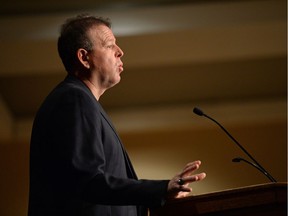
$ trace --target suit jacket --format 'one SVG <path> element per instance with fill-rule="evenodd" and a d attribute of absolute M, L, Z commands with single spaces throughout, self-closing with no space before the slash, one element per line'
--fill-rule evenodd
<path fill-rule="evenodd" d="M 163 203 L 169 180 L 138 180 L 127 154 L 109 118 L 91 92 L 83 82 L 69 74 L 48 96 L 38 111 L 34 121 L 30 147 L 30 187 L 28 216 L 35 216 L 121 216 L 137 216 L 144 215 L 148 207 L 158 206 Z"/>

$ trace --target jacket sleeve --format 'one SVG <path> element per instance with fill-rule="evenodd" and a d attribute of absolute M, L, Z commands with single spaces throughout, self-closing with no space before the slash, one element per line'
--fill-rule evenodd
<path fill-rule="evenodd" d="M 102 204 L 119 205 L 143 205 L 149 207 L 156 207 L 164 205 L 165 201 L 165 197 L 169 180 L 145 180 L 125 179 L 117 178 L 106 173 L 102 176 L 100 175 L 93 178 L 86 189 L 86 196 L 89 201 L 98 203 Z"/>

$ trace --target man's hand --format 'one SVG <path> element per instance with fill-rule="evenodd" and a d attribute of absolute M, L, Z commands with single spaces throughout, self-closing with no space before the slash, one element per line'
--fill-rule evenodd
<path fill-rule="evenodd" d="M 198 170 L 202 162 L 198 160 L 187 164 L 181 173 L 178 174 L 171 179 L 168 185 L 168 199 L 172 199 L 186 197 L 192 190 L 191 186 L 189 188 L 189 183 L 202 180 L 206 177 L 206 174 L 204 173 L 197 174 L 193 174 L 194 171 Z"/>

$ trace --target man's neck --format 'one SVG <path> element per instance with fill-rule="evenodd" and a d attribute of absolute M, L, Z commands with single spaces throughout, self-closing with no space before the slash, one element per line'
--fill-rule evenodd
<path fill-rule="evenodd" d="M 89 79 L 81 79 L 84 83 L 90 90 L 96 99 L 98 101 L 100 97 L 104 92 L 105 91 L 101 89 L 94 84 L 92 80 L 91 82 Z"/>

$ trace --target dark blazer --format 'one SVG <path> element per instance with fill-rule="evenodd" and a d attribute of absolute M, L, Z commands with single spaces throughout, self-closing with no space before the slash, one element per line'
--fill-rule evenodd
<path fill-rule="evenodd" d="M 91 92 L 82 81 L 72 76 L 68 75 L 65 80 L 56 87 L 48 96 L 38 111 L 34 121 L 31 140 L 30 153 L 30 187 L 28 216 L 129 216 L 144 215 L 146 207 L 155 207 L 163 203 L 169 180 L 138 180 L 127 154 L 109 118 Z"/>

